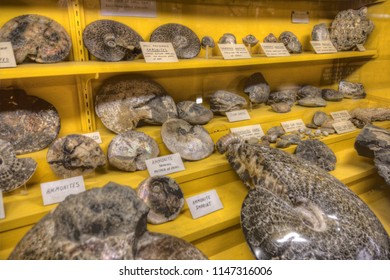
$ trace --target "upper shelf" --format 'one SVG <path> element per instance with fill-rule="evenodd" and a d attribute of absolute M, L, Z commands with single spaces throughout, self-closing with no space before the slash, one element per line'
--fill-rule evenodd
<path fill-rule="evenodd" d="M 242 67 L 262 65 L 303 62 L 331 60 L 338 59 L 361 58 L 371 58 L 377 56 L 377 50 L 367 50 L 363 52 L 355 51 L 350 51 L 327 54 L 316 54 L 312 52 L 305 52 L 301 54 L 293 54 L 287 57 L 275 57 L 255 56 L 249 59 L 231 60 L 224 60 L 220 57 L 213 57 L 208 59 L 202 58 L 197 58 L 186 60 L 181 60 L 177 63 L 147 63 L 142 59 L 131 61 L 109 62 L 96 61 L 80 62 L 64 62 L 52 64 L 45 64 L 31 63 L 18 65 L 16 68 L 5 68 L 0 70 L 0 79 L 30 78 L 39 77 L 61 76 L 70 75 L 83 75 L 105 73 L 138 72 L 173 70 L 190 69 L 232 67 Z"/>

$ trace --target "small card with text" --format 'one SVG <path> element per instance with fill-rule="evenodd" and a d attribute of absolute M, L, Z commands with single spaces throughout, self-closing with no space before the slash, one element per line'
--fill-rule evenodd
<path fill-rule="evenodd" d="M 261 137 L 265 135 L 260 124 L 255 124 L 257 125 L 241 126 L 243 127 L 230 128 L 230 131 L 240 136 L 244 139 L 249 139 L 255 137 L 253 138 L 261 139 Z"/>
<path fill-rule="evenodd" d="M 88 137 L 94 140 L 95 140 L 96 143 L 101 144 L 102 144 L 102 140 L 99 132 L 90 132 L 92 133 L 87 133 L 83 134 L 83 135 Z"/>
<path fill-rule="evenodd" d="M 245 120 L 249 120 L 250 118 L 250 116 L 247 110 L 243 109 L 245 110 L 238 110 L 227 112 L 226 113 L 227 119 L 228 117 L 229 122 L 235 122 Z"/>
<path fill-rule="evenodd" d="M 218 44 L 220 50 L 222 55 L 225 60 L 240 59 L 246 59 L 251 58 L 251 56 L 248 51 L 244 44 Z"/>
<path fill-rule="evenodd" d="M 333 120 L 338 121 L 343 121 L 350 120 L 351 118 L 351 117 L 348 111 L 346 110 L 340 110 L 342 111 L 331 112 L 330 115 L 332 116 Z"/>
<path fill-rule="evenodd" d="M 145 62 L 150 63 L 159 63 L 174 62 L 178 62 L 178 59 L 174 49 L 172 43 L 168 42 L 140 42 L 141 47 Z"/>
<path fill-rule="evenodd" d="M 348 120 L 343 120 L 345 121 L 341 121 L 334 123 L 333 122 L 333 126 L 337 133 L 337 134 L 341 134 L 354 131 L 357 129 L 353 124 L 352 122 Z"/>
<path fill-rule="evenodd" d="M 196 219 L 221 209 L 223 209 L 223 206 L 221 201 L 215 189 L 214 189 L 207 192 L 187 198 L 186 201 L 190 211 L 193 218 L 194 219 Z"/>
<path fill-rule="evenodd" d="M 14 54 L 13 49 L 11 42 L 0 42 L 0 68 L 3 68 L 16 67 L 16 62 Z"/>
<path fill-rule="evenodd" d="M 78 176 L 60 180 L 40 184 L 43 201 L 43 204 L 46 205 L 62 202 L 66 197 L 72 194 L 77 194 L 85 191 L 85 186 L 83 176 Z"/>
<path fill-rule="evenodd" d="M 290 56 L 290 54 L 283 43 L 260 43 L 260 45 L 262 49 L 267 57 L 279 57 Z"/>
<path fill-rule="evenodd" d="M 179 153 L 175 153 L 170 155 L 149 159 L 145 161 L 150 176 L 164 175 L 173 173 L 185 170 L 185 168 L 181 157 Z"/>
<path fill-rule="evenodd" d="M 286 133 L 291 132 L 297 131 L 298 130 L 302 128 L 302 129 L 306 129 L 306 126 L 302 119 L 298 119 L 296 120 L 281 122 L 281 124 Z"/>
<path fill-rule="evenodd" d="M 331 41 L 310 41 L 311 44 L 314 50 L 317 54 L 334 53 L 338 52 L 337 51 L 337 49 L 336 49 Z"/>

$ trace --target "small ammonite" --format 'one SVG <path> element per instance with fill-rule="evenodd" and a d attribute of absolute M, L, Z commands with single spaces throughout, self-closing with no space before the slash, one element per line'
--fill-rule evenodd
<path fill-rule="evenodd" d="M 302 51 L 302 45 L 299 40 L 295 34 L 289 31 L 284 31 L 286 32 L 282 32 L 279 37 L 279 41 L 283 43 L 288 51 L 291 53 L 301 53 Z"/>
<path fill-rule="evenodd" d="M 219 39 L 218 43 L 221 44 L 236 44 L 236 38 L 234 34 L 230 33 L 226 33 Z"/>
<path fill-rule="evenodd" d="M 147 218 L 148 223 L 159 224 L 174 220 L 179 214 L 184 205 L 184 197 L 181 189 L 178 183 L 172 178 L 165 176 L 152 176 L 142 181 L 137 188 L 137 194 L 146 204 L 150 209 Z"/>
<path fill-rule="evenodd" d="M 254 46 L 259 42 L 257 38 L 254 35 L 250 34 L 248 35 L 243 38 L 243 42 L 245 45 L 253 47 Z"/>
<path fill-rule="evenodd" d="M 201 47 L 205 49 L 208 45 L 209 48 L 213 48 L 215 47 L 215 43 L 213 38 L 210 36 L 206 36 L 202 37 L 201 43 Z"/>

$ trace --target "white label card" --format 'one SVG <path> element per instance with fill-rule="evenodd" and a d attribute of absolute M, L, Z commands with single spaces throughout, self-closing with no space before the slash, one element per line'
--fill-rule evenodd
<path fill-rule="evenodd" d="M 137 0 L 100 0 L 101 6 L 101 14 L 109 16 L 123 16 L 146 17 L 157 17 L 156 8 L 156 0 L 141 0 L 143 1 Z"/>
<path fill-rule="evenodd" d="M 334 46 L 331 41 L 310 41 L 311 44 L 314 50 L 317 54 L 332 53 L 336 53 L 337 51 L 337 50 Z"/>
<path fill-rule="evenodd" d="M 91 132 L 93 133 L 89 133 L 83 134 L 83 135 L 88 137 L 96 141 L 98 144 L 102 144 L 102 140 L 99 132 Z"/>
<path fill-rule="evenodd" d="M 342 121 L 334 123 L 333 124 L 334 129 L 336 130 L 337 134 L 341 134 L 354 131 L 356 128 L 351 121 L 347 120 L 349 121 Z"/>
<path fill-rule="evenodd" d="M 41 189 L 43 201 L 43 204 L 46 205 L 62 202 L 66 197 L 72 194 L 77 194 L 85 191 L 85 186 L 83 176 L 76 176 L 78 177 L 73 177 L 61 180 L 44 183 L 41 184 Z"/>
<path fill-rule="evenodd" d="M 243 109 L 245 110 L 238 110 L 234 111 L 226 112 L 226 115 L 230 123 L 231 122 L 235 122 L 245 120 L 249 120 L 250 118 L 250 116 L 247 110 Z"/>
<path fill-rule="evenodd" d="M 0 191 L 0 219 L 4 219 L 5 217 L 5 213 L 3 200 L 2 191 Z"/>
<path fill-rule="evenodd" d="M 304 24 L 309 23 L 309 12 L 307 11 L 292 11 L 291 14 L 291 19 L 292 23 L 297 23 Z"/>
<path fill-rule="evenodd" d="M 11 42 L 0 42 L 0 68 L 16 67 L 16 63 L 14 54 Z"/>
<path fill-rule="evenodd" d="M 286 56 L 290 56 L 290 54 L 286 48 L 283 43 L 260 43 L 260 45 L 262 49 L 267 57 L 275 57 Z"/>
<path fill-rule="evenodd" d="M 248 51 L 244 44 L 218 44 L 219 48 L 224 59 L 228 60 L 237 59 L 246 59 L 251 58 L 251 56 Z"/>
<path fill-rule="evenodd" d="M 216 191 L 214 189 L 207 192 L 187 198 L 186 201 L 190 211 L 193 218 L 194 219 L 196 219 L 200 217 L 216 211 L 224 208 Z"/>
<path fill-rule="evenodd" d="M 157 63 L 174 62 L 178 62 L 178 59 L 174 49 L 172 43 L 168 42 L 140 42 L 141 47 L 145 62 L 150 63 Z"/>
<path fill-rule="evenodd" d="M 305 129 L 306 129 L 306 126 L 302 119 L 298 119 L 296 120 L 281 122 L 281 124 L 286 133 L 296 131 L 302 128 Z"/>
<path fill-rule="evenodd" d="M 357 44 L 356 46 L 359 51 L 362 52 L 366 51 L 366 49 L 363 44 Z"/>
<path fill-rule="evenodd" d="M 240 136 L 244 139 L 249 139 L 255 137 L 253 138 L 261 139 L 261 137 L 265 135 L 260 124 L 255 124 L 257 125 L 252 125 L 239 127 L 233 128 L 230 129 L 231 132 L 236 134 Z"/>
<path fill-rule="evenodd" d="M 351 119 L 351 117 L 348 111 L 347 110 L 343 110 L 341 111 L 331 112 L 330 114 L 335 121 L 345 121 Z"/>
<path fill-rule="evenodd" d="M 175 153 L 175 154 L 149 159 L 145 161 L 150 176 L 163 175 L 174 173 L 180 171 L 185 170 L 185 168 L 182 160 L 179 153 Z"/>

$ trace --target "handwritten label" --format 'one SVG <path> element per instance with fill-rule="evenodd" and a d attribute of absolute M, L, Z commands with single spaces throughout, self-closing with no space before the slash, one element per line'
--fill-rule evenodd
<path fill-rule="evenodd" d="M 235 110 L 237 111 L 226 112 L 226 115 L 230 123 L 231 122 L 235 122 L 245 120 L 251 119 L 250 118 L 249 114 L 247 110 Z"/>
<path fill-rule="evenodd" d="M 251 58 L 251 57 L 247 49 L 244 44 L 218 44 L 219 48 L 224 59 L 228 60 L 237 59 L 246 59 Z"/>
<path fill-rule="evenodd" d="M 157 17 L 156 8 L 156 0 L 141 0 L 143 1 L 137 0 L 101 0 L 101 14 L 109 16 L 123 16 L 146 17 Z"/>
<path fill-rule="evenodd" d="M 343 110 L 341 111 L 331 112 L 330 114 L 335 121 L 346 121 L 350 119 L 351 119 L 351 117 L 348 111 L 347 110 Z"/>
<path fill-rule="evenodd" d="M 93 133 L 89 133 L 83 134 L 83 135 L 88 137 L 96 141 L 98 144 L 102 144 L 102 140 L 99 132 L 91 132 Z"/>
<path fill-rule="evenodd" d="M 179 154 L 177 153 L 165 156 L 149 159 L 145 161 L 146 163 L 147 169 L 150 175 L 150 176 L 163 175 L 174 173 L 180 171 L 185 170 L 185 168 L 182 160 Z"/>
<path fill-rule="evenodd" d="M 302 119 L 298 119 L 296 120 L 281 122 L 281 124 L 286 133 L 296 131 L 302 128 L 302 129 L 306 129 L 306 125 L 304 123 Z"/>
<path fill-rule="evenodd" d="M 41 184 L 41 191 L 43 200 L 43 204 L 46 205 L 62 202 L 66 197 L 72 194 L 77 194 L 85 191 L 85 187 L 84 183 L 83 176 L 79 176 L 56 181 L 44 183 Z"/>
<path fill-rule="evenodd" d="M 0 42 L 0 68 L 16 67 L 16 63 L 14 54 L 11 42 Z"/>
<path fill-rule="evenodd" d="M 260 45 L 262 49 L 267 57 L 275 57 L 286 56 L 290 56 L 290 54 L 286 48 L 283 43 L 260 43 Z"/>
<path fill-rule="evenodd" d="M 216 191 L 214 189 L 207 192 L 187 198 L 186 201 L 190 211 L 193 218 L 194 219 L 196 219 L 200 217 L 216 211 L 224 208 Z"/>
<path fill-rule="evenodd" d="M 292 11 L 291 14 L 291 22 L 294 23 L 304 24 L 309 23 L 309 12 L 307 11 Z"/>
<path fill-rule="evenodd" d="M 351 121 L 347 120 L 349 121 L 342 121 L 334 123 L 333 124 L 334 129 L 336 130 L 337 134 L 341 134 L 354 131 L 356 128 Z"/>
<path fill-rule="evenodd" d="M 337 51 L 337 50 L 334 46 L 331 41 L 327 40 L 329 41 L 310 41 L 311 44 L 314 50 L 317 54 L 332 53 L 336 53 Z"/>
<path fill-rule="evenodd" d="M 366 49 L 363 44 L 356 44 L 357 49 L 361 52 L 367 51 L 366 50 Z"/>
<path fill-rule="evenodd" d="M 243 138 L 243 139 L 247 139 L 254 138 L 261 139 L 261 137 L 265 135 L 260 124 L 256 124 L 258 125 L 241 126 L 243 127 L 231 128 L 230 130 L 231 132 L 237 134 Z"/>
<path fill-rule="evenodd" d="M 168 42 L 164 43 L 165 42 L 140 42 L 141 47 L 145 62 L 150 63 L 157 63 L 174 62 L 178 62 L 178 59 L 174 49 L 172 43 Z"/>
<path fill-rule="evenodd" d="M 5 213 L 3 200 L 2 191 L 0 191 L 0 219 L 4 219 L 5 217 Z"/>

